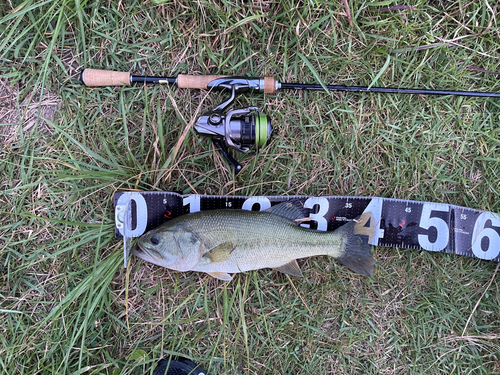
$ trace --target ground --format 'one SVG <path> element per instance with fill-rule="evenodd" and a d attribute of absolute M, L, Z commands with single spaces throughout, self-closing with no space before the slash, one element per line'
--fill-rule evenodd
<path fill-rule="evenodd" d="M 243 195 L 361 195 L 448 203 L 500 213 L 499 99 L 312 92 L 284 92 L 240 96 L 234 106 L 256 105 L 271 117 L 275 131 L 269 145 L 256 154 L 238 155 L 244 168 L 237 177 L 209 141 L 192 131 L 193 119 L 222 102 L 224 94 L 162 86 L 141 86 L 90 89 L 76 79 L 81 68 L 111 69 L 140 75 L 221 74 L 277 77 L 280 81 L 500 92 L 498 5 L 492 2 L 411 1 L 407 2 L 312 1 L 298 2 L 156 1 L 84 2 L 68 0 L 4 1 L 0 6 L 0 219 L 0 367 L 4 373 L 55 374 L 149 374 L 157 360 L 170 353 L 186 355 L 215 374 L 308 374 L 409 373 L 484 374 L 499 373 L 500 299 L 497 263 L 454 255 L 381 247 L 373 249 L 377 267 L 373 278 L 359 277 L 325 256 L 299 261 L 305 278 L 292 278 L 268 269 L 238 275 L 229 284 L 194 272 L 178 273 L 132 258 L 127 269 L 122 269 L 122 242 L 114 238 L 113 193 L 119 189 L 165 190 L 185 193 Z"/>

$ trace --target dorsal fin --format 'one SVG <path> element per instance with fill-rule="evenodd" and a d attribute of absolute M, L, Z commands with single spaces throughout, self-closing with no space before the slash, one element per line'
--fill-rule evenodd
<path fill-rule="evenodd" d="M 277 215 L 285 217 L 293 221 L 303 219 L 309 217 L 309 209 L 304 208 L 303 203 L 299 200 L 296 199 L 284 202 L 283 202 L 268 209 L 266 211 Z M 300 225 L 300 221 L 295 224 Z"/>

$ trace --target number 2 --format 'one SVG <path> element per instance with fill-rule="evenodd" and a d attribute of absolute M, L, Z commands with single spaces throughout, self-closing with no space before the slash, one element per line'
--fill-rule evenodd
<path fill-rule="evenodd" d="M 271 207 L 271 203 L 269 199 L 266 197 L 256 196 L 246 199 L 242 206 L 242 209 L 251 211 L 254 205 L 254 204 L 258 203 L 259 205 L 259 211 L 263 211 Z"/>

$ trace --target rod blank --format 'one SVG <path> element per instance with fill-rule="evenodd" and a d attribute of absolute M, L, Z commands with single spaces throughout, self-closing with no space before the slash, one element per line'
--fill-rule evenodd
<path fill-rule="evenodd" d="M 407 94 L 426 95 L 453 95 L 458 96 L 481 97 L 491 97 L 500 98 L 500 93 L 490 92 L 460 91 L 443 90 L 419 89 L 380 87 L 349 86 L 337 85 L 325 85 L 328 91 L 360 92 Z M 281 83 L 281 89 L 296 90 L 301 90 L 324 91 L 324 86 L 317 84 Z"/>

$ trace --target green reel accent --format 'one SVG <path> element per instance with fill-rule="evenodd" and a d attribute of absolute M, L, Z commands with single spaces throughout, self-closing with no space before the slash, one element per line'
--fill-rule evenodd
<path fill-rule="evenodd" d="M 257 149 L 266 145 L 271 135 L 272 131 L 270 120 L 268 119 L 267 115 L 259 113 L 259 114 L 255 116 L 255 145 Z"/>

